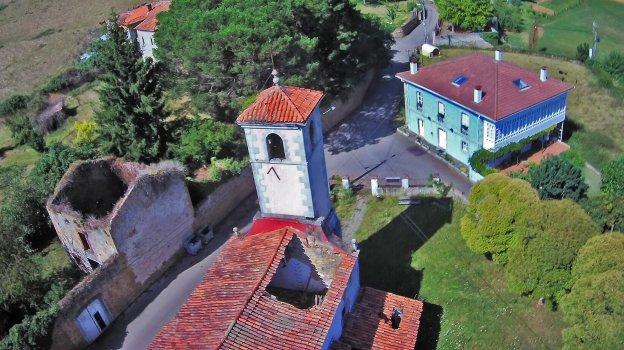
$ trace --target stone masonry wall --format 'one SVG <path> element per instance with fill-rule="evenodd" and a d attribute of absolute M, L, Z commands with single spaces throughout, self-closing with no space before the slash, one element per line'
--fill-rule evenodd
<path fill-rule="evenodd" d="M 349 95 L 347 99 L 343 100 L 338 99 L 331 101 L 330 105 L 337 107 L 333 111 L 327 112 L 322 118 L 323 131 L 328 131 L 338 124 L 352 113 L 356 109 L 360 106 L 376 73 L 376 70 L 369 70 L 364 76 L 360 84 L 354 88 L 354 89 Z"/>
<path fill-rule="evenodd" d="M 250 167 L 246 167 L 239 176 L 232 178 L 221 185 L 204 200 L 197 205 L 195 209 L 195 217 L 192 229 L 196 232 L 204 228 L 209 225 L 213 227 L 222 220 L 246 198 L 255 191 L 253 175 Z"/>

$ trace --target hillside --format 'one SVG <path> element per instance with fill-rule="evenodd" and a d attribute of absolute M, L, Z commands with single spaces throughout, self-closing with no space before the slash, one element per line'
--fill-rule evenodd
<path fill-rule="evenodd" d="M 0 0 L 0 61 L 0 100 L 12 94 L 28 92 L 64 68 L 82 50 L 101 22 L 106 19 L 112 9 L 121 10 L 129 8 L 144 1 L 138 0 L 67 0 L 59 1 L 37 0 Z"/>

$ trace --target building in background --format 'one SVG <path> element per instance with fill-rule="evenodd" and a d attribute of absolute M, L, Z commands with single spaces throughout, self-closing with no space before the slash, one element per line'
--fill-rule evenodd
<path fill-rule="evenodd" d="M 275 86 L 261 92 L 256 101 L 239 116 L 237 122 L 244 128 L 261 210 L 248 233 L 237 232 L 229 239 L 217 261 L 213 264 L 173 321 L 164 326 L 148 348 L 155 349 L 379 349 L 413 350 L 416 346 L 423 306 L 421 301 L 366 287 L 360 285 L 358 251 L 345 248 L 339 236 L 339 223 L 331 204 L 323 150 L 323 140 L 319 104 L 323 96 L 321 92 L 302 88 L 281 86 L 275 78 Z"/>
<path fill-rule="evenodd" d="M 154 58 L 153 54 L 153 50 L 157 47 L 154 38 L 154 33 L 156 32 L 158 23 L 156 18 L 158 14 L 164 11 L 168 11 L 171 4 L 171 0 L 164 0 L 141 5 L 130 10 L 122 13 L 118 16 L 119 24 L 127 30 L 128 34 L 128 38 L 136 44 L 141 53 L 143 58 Z"/>
<path fill-rule="evenodd" d="M 465 166 L 472 181 L 483 178 L 470 167 L 469 160 L 474 152 L 483 148 L 493 151 L 537 134 L 552 127 L 556 127 L 552 134 L 546 135 L 545 139 L 561 137 L 566 114 L 567 98 L 571 86 L 557 79 L 549 78 L 547 68 L 543 67 L 539 72 L 533 72 L 503 60 L 502 52 L 497 51 L 494 58 L 478 53 L 451 59 L 422 68 L 415 63 L 411 63 L 410 71 L 400 73 L 396 75 L 404 84 L 406 120 L 408 129 L 421 139 Z"/>

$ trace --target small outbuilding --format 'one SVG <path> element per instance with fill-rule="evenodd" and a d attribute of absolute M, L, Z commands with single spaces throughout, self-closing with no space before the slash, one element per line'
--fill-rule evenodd
<path fill-rule="evenodd" d="M 421 48 L 421 53 L 422 55 L 427 57 L 431 57 L 439 55 L 439 48 L 430 44 L 423 44 Z"/>

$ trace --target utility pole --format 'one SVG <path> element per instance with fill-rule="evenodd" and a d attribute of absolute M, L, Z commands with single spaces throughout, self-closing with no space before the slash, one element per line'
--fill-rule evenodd
<path fill-rule="evenodd" d="M 595 19 L 592 24 L 593 38 L 593 43 L 591 51 L 589 57 L 591 59 L 595 58 L 597 54 L 597 45 L 600 41 L 600 38 L 598 32 L 598 25 Z"/>

